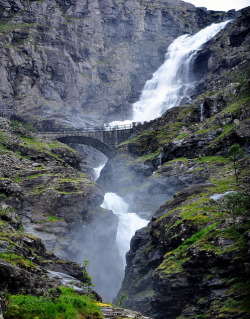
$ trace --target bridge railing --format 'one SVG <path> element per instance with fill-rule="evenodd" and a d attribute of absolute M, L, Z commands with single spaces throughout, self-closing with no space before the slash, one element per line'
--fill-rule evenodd
<path fill-rule="evenodd" d="M 51 128 L 51 126 L 48 130 L 44 131 L 41 131 L 41 133 L 49 134 L 52 133 L 81 133 L 88 132 L 109 131 L 128 130 L 133 128 L 135 126 L 132 124 L 125 124 L 127 125 L 123 125 L 111 126 L 106 125 L 99 127 L 89 127 L 73 129 L 74 128 Z"/>

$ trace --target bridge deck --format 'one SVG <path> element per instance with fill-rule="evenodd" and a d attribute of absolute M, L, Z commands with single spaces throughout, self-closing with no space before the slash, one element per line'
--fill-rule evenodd
<path fill-rule="evenodd" d="M 101 128 L 97 128 L 79 129 L 72 130 L 71 128 L 65 128 L 58 130 L 53 130 L 49 132 L 39 132 L 43 137 L 51 139 L 56 139 L 64 143 L 69 144 L 83 144 L 91 146 L 97 149 L 103 153 L 109 158 L 113 155 L 116 147 L 121 143 L 127 140 L 132 134 L 134 129 L 134 125 L 127 125 L 111 126 L 113 127 L 106 126 Z"/>

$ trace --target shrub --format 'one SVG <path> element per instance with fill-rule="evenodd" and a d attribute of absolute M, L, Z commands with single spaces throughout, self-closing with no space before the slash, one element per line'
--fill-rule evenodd
<path fill-rule="evenodd" d="M 226 204 L 227 208 L 232 212 L 234 224 L 235 224 L 235 221 L 236 215 L 242 214 L 249 213 L 250 203 L 250 199 L 248 196 L 244 196 L 241 192 L 236 192 L 238 193 L 231 193 L 227 195 L 226 196 L 227 201 Z"/>
<path fill-rule="evenodd" d="M 19 120 L 12 120 L 10 124 L 15 133 L 20 135 L 24 137 L 31 137 L 31 133 L 34 132 L 36 132 L 36 129 L 31 123 L 27 122 L 26 123 L 18 121 Z"/>

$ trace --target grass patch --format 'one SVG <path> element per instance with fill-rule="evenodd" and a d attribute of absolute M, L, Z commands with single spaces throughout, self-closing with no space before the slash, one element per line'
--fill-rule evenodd
<path fill-rule="evenodd" d="M 175 136 L 175 140 L 179 140 L 189 136 L 189 134 L 187 133 L 183 133 L 179 134 L 176 138 Z"/>
<path fill-rule="evenodd" d="M 36 268 L 35 264 L 34 264 L 29 260 L 26 259 L 21 256 L 14 253 L 4 253 L 0 252 L 0 258 L 16 266 L 18 266 L 22 268 Z"/>
<path fill-rule="evenodd" d="M 228 124 L 223 127 L 224 131 L 222 134 L 221 134 L 216 138 L 215 139 L 212 144 L 213 144 L 219 141 L 231 131 L 234 127 L 234 125 L 232 124 Z"/>
<path fill-rule="evenodd" d="M 88 296 L 84 295 L 81 296 L 77 294 L 70 288 L 65 288 L 61 287 L 60 290 L 60 296 L 54 299 L 44 296 L 38 297 L 30 295 L 14 295 L 10 297 L 8 309 L 4 314 L 5 319 L 49 319 L 84 319 L 86 318 L 91 319 L 98 318 L 102 318 L 99 307 L 95 303 L 95 301 Z"/>
<path fill-rule="evenodd" d="M 47 218 L 45 222 L 52 222 L 54 223 L 59 221 L 63 221 L 64 219 L 60 217 L 49 215 L 51 214 L 45 214 L 44 216 Z"/>
<path fill-rule="evenodd" d="M 153 158 L 157 157 L 160 153 L 160 149 L 157 150 L 157 151 L 148 155 L 144 155 L 140 157 L 136 158 L 136 162 L 144 162 L 148 160 L 153 160 Z"/>
<path fill-rule="evenodd" d="M 205 156 L 203 157 L 198 158 L 198 162 L 201 163 L 218 164 L 227 164 L 231 162 L 228 159 L 221 156 Z"/>

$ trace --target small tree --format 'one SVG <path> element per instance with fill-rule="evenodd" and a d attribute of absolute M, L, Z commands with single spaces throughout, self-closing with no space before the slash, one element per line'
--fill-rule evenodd
<path fill-rule="evenodd" d="M 234 171 L 235 176 L 236 180 L 236 184 L 238 182 L 240 175 L 242 171 L 245 167 L 245 163 L 244 159 L 245 157 L 245 153 L 239 144 L 236 143 L 229 147 L 228 153 L 228 157 L 231 162 L 232 160 Z"/>
<path fill-rule="evenodd" d="M 227 199 L 226 206 L 232 213 L 233 217 L 233 222 L 235 228 L 235 223 L 236 215 L 247 213 L 249 214 L 250 203 L 250 199 L 248 196 L 244 196 L 241 192 L 236 192 L 238 193 L 231 193 L 227 195 L 226 196 Z"/>
<path fill-rule="evenodd" d="M 84 281 L 88 286 L 92 286 L 93 288 L 94 284 L 92 284 L 92 277 L 90 276 L 89 275 L 86 269 L 88 266 L 89 268 L 89 265 L 90 261 L 88 260 L 84 260 L 83 263 L 83 275 Z"/>
<path fill-rule="evenodd" d="M 123 303 L 126 297 L 126 294 L 124 293 L 122 293 L 118 301 L 118 307 L 121 308 L 123 307 Z"/>

